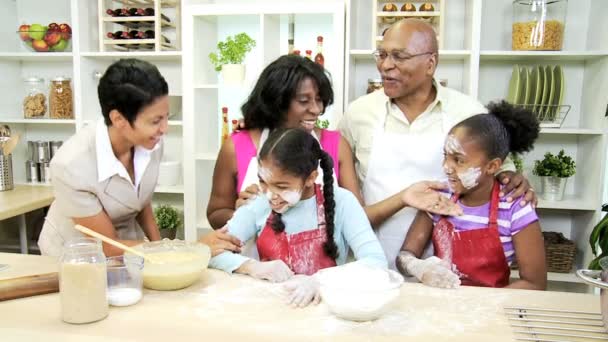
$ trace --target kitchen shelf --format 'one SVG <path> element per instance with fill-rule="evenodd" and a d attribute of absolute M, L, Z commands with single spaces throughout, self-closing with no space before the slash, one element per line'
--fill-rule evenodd
<path fill-rule="evenodd" d="M 408 12 L 402 11 L 390 12 L 384 11 L 380 11 L 375 15 L 378 17 L 397 17 L 402 18 L 413 17 L 417 18 L 426 17 L 439 17 L 441 12 L 437 11 L 426 11 Z"/>
<path fill-rule="evenodd" d="M 540 132 L 542 134 L 546 134 L 569 135 L 601 135 L 606 134 L 606 131 L 599 129 L 572 128 L 542 128 Z"/>
<path fill-rule="evenodd" d="M 208 161 L 215 161 L 217 158 L 217 153 L 201 153 L 197 154 L 195 159 L 197 160 Z"/>
<path fill-rule="evenodd" d="M 480 61 L 526 61 L 530 60 L 539 61 L 583 61 L 601 58 L 608 56 L 608 51 L 522 51 L 482 50 L 480 53 Z"/>
<path fill-rule="evenodd" d="M 591 211 L 595 211 L 598 209 L 598 205 L 592 201 L 584 199 L 580 197 L 566 194 L 563 200 L 559 201 L 549 201 L 539 198 L 537 209 L 555 209 L 570 210 Z"/>
<path fill-rule="evenodd" d="M 547 280 L 550 281 L 569 283 L 574 283 L 585 284 L 585 282 L 578 278 L 574 272 L 569 273 L 565 273 L 547 272 Z M 519 279 L 519 270 L 511 270 L 511 279 Z"/>
<path fill-rule="evenodd" d="M 181 120 L 169 120 L 168 123 L 169 126 L 182 126 L 183 124 Z"/>
<path fill-rule="evenodd" d="M 72 61 L 74 54 L 71 52 L 34 52 L 14 53 L 0 52 L 0 60 L 28 61 Z"/>
<path fill-rule="evenodd" d="M 25 118 L 19 119 L 4 118 L 0 115 L 0 123 L 17 124 L 41 125 L 74 125 L 77 121 L 73 119 L 23 119 Z"/>
<path fill-rule="evenodd" d="M 122 52 L 85 52 L 81 53 L 81 56 L 91 58 L 112 60 L 122 58 L 140 58 L 149 61 L 181 61 L 182 53 L 181 51 L 161 51 L 157 52 L 153 51 L 144 51 Z"/>
<path fill-rule="evenodd" d="M 158 193 L 177 194 L 182 194 L 184 193 L 184 189 L 183 185 L 169 186 L 164 186 L 158 185 L 155 189 L 154 193 Z"/>
<path fill-rule="evenodd" d="M 471 56 L 471 50 L 439 50 L 439 57 L 440 61 L 450 60 L 455 61 L 461 60 L 463 61 Z M 374 61 L 372 54 L 374 50 L 360 49 L 354 49 L 350 51 L 350 55 L 357 60 L 365 60 Z"/>

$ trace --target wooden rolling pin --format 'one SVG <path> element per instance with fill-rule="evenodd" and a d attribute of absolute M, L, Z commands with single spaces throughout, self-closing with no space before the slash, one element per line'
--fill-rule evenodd
<path fill-rule="evenodd" d="M 57 292 L 59 291 L 58 273 L 56 272 L 51 273 L 14 278 L 10 279 L 0 280 L 0 301 L 21 298 L 38 295 Z"/>

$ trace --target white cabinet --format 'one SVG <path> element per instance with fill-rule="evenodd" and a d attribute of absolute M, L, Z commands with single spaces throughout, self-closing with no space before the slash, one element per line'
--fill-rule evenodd
<path fill-rule="evenodd" d="M 193 189 L 185 193 L 185 234 L 187 239 L 195 239 L 198 229 L 211 228 L 205 215 L 209 198 L 214 165 L 221 143 L 221 107 L 228 107 L 229 120 L 241 118 L 240 108 L 250 92 L 263 68 L 280 56 L 287 53 L 288 29 L 289 17 L 293 18 L 295 31 L 294 40 L 295 49 L 316 51 L 316 36 L 323 36 L 325 65 L 331 75 L 334 86 L 335 104 L 327 110 L 323 117 L 335 124 L 343 111 L 344 9 L 343 1 L 328 1 L 315 3 L 292 1 L 287 3 L 263 1 L 259 3 L 229 1 L 216 4 L 200 4 L 187 7 L 184 16 L 184 39 L 183 46 L 184 80 L 183 84 L 184 104 L 184 147 L 185 189 Z M 225 85 L 208 58 L 209 53 L 214 52 L 218 41 L 245 31 L 256 43 L 256 47 L 245 57 L 246 77 L 242 86 Z"/>
<path fill-rule="evenodd" d="M 482 103 L 505 98 L 513 65 L 563 65 L 566 83 L 564 104 L 570 105 L 571 109 L 560 129 L 543 129 L 533 151 L 524 158 L 525 172 L 537 190 L 541 188 L 538 180 L 531 172 L 534 160 L 540 159 L 547 150 L 556 153 L 562 148 L 576 159 L 577 173 L 569 182 L 564 201 L 554 202 L 540 200 L 538 209 L 543 230 L 560 232 L 577 243 L 576 268 L 582 268 L 593 258 L 588 243 L 589 232 L 599 219 L 603 193 L 606 186 L 604 178 L 606 163 L 606 134 L 608 126 L 605 116 L 608 98 L 603 90 L 608 86 L 608 25 L 604 17 L 608 10 L 608 2 L 600 0 L 569 1 L 563 51 L 511 51 L 512 1 L 455 0 L 446 2 L 445 42 L 439 54 L 438 79 L 448 79 L 448 86 L 479 98 Z M 345 84 L 345 105 L 365 93 L 367 79 L 377 77 L 378 73 L 371 53 L 374 48 L 368 38 L 372 23 L 372 1 L 351 1 L 347 2 L 347 48 Z M 564 283 L 580 283 L 573 274 L 549 273 L 549 280 Z M 393 1 L 400 6 L 403 2 Z"/>

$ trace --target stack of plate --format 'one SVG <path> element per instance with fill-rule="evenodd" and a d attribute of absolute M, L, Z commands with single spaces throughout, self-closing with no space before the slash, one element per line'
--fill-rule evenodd
<path fill-rule="evenodd" d="M 563 118 L 560 116 L 564 93 L 565 83 L 563 68 L 559 65 L 534 66 L 529 68 L 524 66 L 514 65 L 509 85 L 509 91 L 506 100 L 512 104 L 521 105 L 537 114 L 538 118 L 541 123 L 556 124 L 558 128 Z"/>

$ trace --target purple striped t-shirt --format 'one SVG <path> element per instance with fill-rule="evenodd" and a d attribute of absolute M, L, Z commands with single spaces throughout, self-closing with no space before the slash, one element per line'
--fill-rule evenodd
<path fill-rule="evenodd" d="M 510 265 L 514 259 L 515 253 L 512 241 L 512 237 L 530 224 L 539 220 L 535 211 L 529 203 L 522 207 L 520 203 L 523 198 L 523 195 L 510 203 L 506 201 L 506 196 L 499 199 L 498 216 L 497 223 L 500 237 L 508 264 Z M 456 217 L 448 217 L 448 219 L 454 226 L 456 231 L 464 231 L 487 227 L 489 220 L 489 216 L 490 202 L 480 206 L 470 207 L 463 205 L 459 199 L 458 204 L 463 209 L 464 215 Z M 435 224 L 439 221 L 440 216 L 436 215 L 431 215 Z M 445 193 L 446 196 L 452 196 L 452 194 Z"/>

